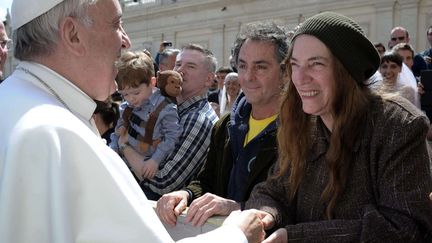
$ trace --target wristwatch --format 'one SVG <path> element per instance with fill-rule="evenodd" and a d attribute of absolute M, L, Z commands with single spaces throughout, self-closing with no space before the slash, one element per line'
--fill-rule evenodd
<path fill-rule="evenodd" d="M 120 144 L 119 146 L 119 150 L 123 155 L 124 149 L 128 146 L 130 146 L 129 142 L 125 142 L 127 143 Z"/>

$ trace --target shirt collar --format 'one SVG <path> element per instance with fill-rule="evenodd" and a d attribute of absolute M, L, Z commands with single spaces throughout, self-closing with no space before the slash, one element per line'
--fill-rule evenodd
<path fill-rule="evenodd" d="M 64 102 L 68 106 L 72 113 L 89 124 L 93 123 L 92 122 L 92 116 L 96 107 L 96 103 L 86 94 L 71 82 L 60 75 L 51 69 L 43 65 L 33 62 L 23 61 L 18 65 L 17 70 L 22 72 L 21 76 L 26 74 L 18 68 L 26 69 L 47 84 Z M 51 91 L 44 86 L 39 80 L 32 75 L 28 74 L 26 79 L 54 96 Z"/>
<path fill-rule="evenodd" d="M 179 113 L 184 110 L 188 108 L 192 105 L 198 101 L 202 100 L 203 99 L 207 99 L 207 94 L 203 94 L 203 95 L 194 96 L 194 97 L 188 99 L 179 105 L 178 106 Z"/>

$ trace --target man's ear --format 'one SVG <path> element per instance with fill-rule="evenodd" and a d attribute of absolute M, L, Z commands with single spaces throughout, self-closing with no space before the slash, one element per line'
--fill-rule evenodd
<path fill-rule="evenodd" d="M 208 74 L 206 79 L 205 86 L 207 87 L 211 87 L 212 84 L 214 79 L 216 78 L 216 74 L 212 72 Z"/>
<path fill-rule="evenodd" d="M 81 25 L 78 21 L 71 17 L 65 17 L 61 22 L 59 28 L 59 32 L 61 41 L 68 51 L 73 53 L 76 55 L 80 56 L 84 55 L 85 51 L 85 49 L 83 45 L 83 41 L 81 38 L 81 31 L 83 30 Z"/>

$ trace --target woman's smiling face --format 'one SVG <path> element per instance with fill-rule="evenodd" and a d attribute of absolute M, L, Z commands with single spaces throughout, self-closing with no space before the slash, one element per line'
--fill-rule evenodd
<path fill-rule="evenodd" d="M 291 79 L 302 101 L 302 107 L 304 112 L 308 114 L 320 116 L 325 121 L 332 121 L 332 104 L 335 87 L 335 81 L 333 71 L 333 67 L 334 63 L 332 54 L 325 44 L 315 37 L 310 35 L 301 35 L 296 37 L 293 46 L 292 55 L 289 62 L 292 70 Z"/>

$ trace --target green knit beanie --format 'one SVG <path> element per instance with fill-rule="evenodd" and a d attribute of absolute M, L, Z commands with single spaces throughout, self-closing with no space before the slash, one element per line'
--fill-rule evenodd
<path fill-rule="evenodd" d="M 352 76 L 359 84 L 363 83 L 375 73 L 380 64 L 380 58 L 373 44 L 368 39 L 359 25 L 353 20 L 345 16 L 331 12 L 324 12 L 313 16 L 305 21 L 294 34 L 292 41 L 298 36 L 304 34 L 312 35 L 322 41 L 338 59 Z"/>

